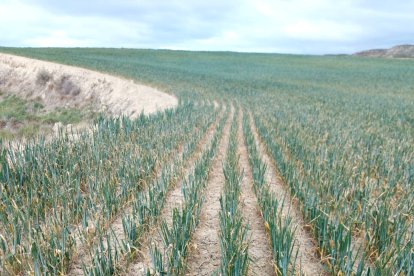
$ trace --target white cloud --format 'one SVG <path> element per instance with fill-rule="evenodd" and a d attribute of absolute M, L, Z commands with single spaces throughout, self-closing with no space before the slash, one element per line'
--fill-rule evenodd
<path fill-rule="evenodd" d="M 324 41 L 328 40 L 341 42 L 346 41 L 352 41 L 355 37 L 359 37 L 361 33 L 360 29 L 357 26 L 344 24 L 338 24 L 337 22 L 326 20 L 319 20 L 311 21 L 299 20 L 299 21 L 286 25 L 283 29 L 284 33 L 289 37 L 303 40 Z"/>
<path fill-rule="evenodd" d="M 48 34 L 44 36 L 40 36 L 29 39 L 24 41 L 24 44 L 29 45 L 35 45 L 38 47 L 50 47 L 50 45 L 52 45 L 56 47 L 78 47 L 87 46 L 92 42 L 79 39 L 74 39 L 69 36 L 65 31 L 53 31 Z"/>
<path fill-rule="evenodd" d="M 167 1 L 159 0 L 146 1 L 142 0 L 87 0 L 58 1 L 52 0 L 0 0 L 0 45 L 11 46 L 59 46 L 63 47 L 86 46 L 188 49 L 193 50 L 224 50 L 305 53 L 320 53 L 351 52 L 366 48 L 391 46 L 397 43 L 413 43 L 414 4 L 412 0 L 390 4 L 381 1 L 367 0 L 252 0 L 230 1 L 214 0 L 206 1 L 196 0 L 192 1 L 176 0 Z"/>

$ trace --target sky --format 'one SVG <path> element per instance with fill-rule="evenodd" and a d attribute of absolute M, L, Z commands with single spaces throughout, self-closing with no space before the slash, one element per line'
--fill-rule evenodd
<path fill-rule="evenodd" d="M 414 0 L 237 0 L 91 0 L 0 0 L 0 46 L 35 47 L 115 47 L 192 50 L 289 53 L 300 54 L 330 54 L 349 53 L 372 48 L 386 48 L 401 44 L 414 44 Z"/>

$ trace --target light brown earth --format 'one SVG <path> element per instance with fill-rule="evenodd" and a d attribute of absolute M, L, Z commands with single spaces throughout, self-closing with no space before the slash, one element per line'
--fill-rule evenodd
<path fill-rule="evenodd" d="M 394 58 L 401 59 L 409 59 L 414 58 L 414 45 L 398 45 L 388 49 L 375 49 L 367 50 L 355 53 L 354 55 L 356 56 L 371 57 Z"/>
<path fill-rule="evenodd" d="M 177 106 L 178 101 L 176 97 L 147 86 L 142 85 L 129 80 L 98 72 L 81 68 L 32 59 L 23 57 L 0 53 L 0 89 L 17 95 L 25 99 L 40 99 L 47 109 L 51 110 L 58 107 L 76 107 L 80 108 L 91 105 L 95 111 L 102 112 L 116 116 L 125 115 L 134 118 L 142 113 L 147 114 Z"/>
<path fill-rule="evenodd" d="M 252 170 L 249 164 L 247 148 L 245 144 L 243 133 L 242 122 L 243 113 L 241 110 L 238 117 L 238 150 L 240 167 L 243 172 L 243 179 L 241 185 L 240 209 L 244 220 L 249 226 L 249 232 L 250 238 L 249 242 L 248 255 L 252 258 L 251 271 L 253 275 L 275 275 L 273 262 L 271 245 L 264 226 L 264 222 L 261 217 L 260 210 L 253 188 L 253 179 Z"/>
<path fill-rule="evenodd" d="M 204 195 L 204 200 L 200 214 L 200 219 L 199 224 L 195 231 L 191 240 L 191 249 L 188 256 L 188 268 L 187 275 L 211 275 L 219 270 L 221 253 L 219 237 L 220 222 L 219 217 L 220 205 L 219 198 L 224 186 L 225 180 L 222 167 L 226 157 L 227 150 L 229 143 L 230 128 L 234 113 L 234 108 L 231 106 L 231 113 L 225 124 L 223 131 L 223 135 L 218 146 L 217 153 L 213 161 Z"/>

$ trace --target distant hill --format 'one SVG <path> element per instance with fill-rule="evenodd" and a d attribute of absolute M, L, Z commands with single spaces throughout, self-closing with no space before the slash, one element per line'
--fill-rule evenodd
<path fill-rule="evenodd" d="M 373 57 L 399 58 L 414 58 L 414 45 L 400 45 L 387 49 L 374 49 L 358 52 L 352 55 L 360 56 Z"/>

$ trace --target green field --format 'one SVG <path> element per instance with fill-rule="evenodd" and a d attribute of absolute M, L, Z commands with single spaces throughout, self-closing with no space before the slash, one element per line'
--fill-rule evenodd
<path fill-rule="evenodd" d="M 216 158 L 220 158 L 220 142 L 223 136 L 230 140 L 227 153 L 223 160 L 224 185 L 220 197 L 219 235 L 221 248 L 220 267 L 216 272 L 225 275 L 246 275 L 255 264 L 249 257 L 249 223 L 243 218 L 238 195 L 243 175 L 237 156 L 237 135 L 241 135 L 247 147 L 253 186 L 271 248 L 274 272 L 283 275 L 299 274 L 308 271 L 295 241 L 298 226 L 291 222 L 299 213 L 307 232 L 314 240 L 314 257 L 327 275 L 414 275 L 414 62 L 410 60 L 364 58 L 348 56 L 311 56 L 217 52 L 193 52 L 164 50 L 33 48 L 24 49 L 0 48 L 0 52 L 10 53 L 98 70 L 136 80 L 178 96 L 181 102 L 178 108 L 131 121 L 127 118 L 98 118 L 92 133 L 82 133 L 82 140 L 70 141 L 64 136 L 55 138 L 51 143 L 36 140 L 16 151 L 4 149 L 0 150 L 0 272 L 11 274 L 75 274 L 74 264 L 80 261 L 79 247 L 87 253 L 80 272 L 90 275 L 124 274 L 140 259 L 141 247 L 151 230 L 160 229 L 162 240 L 170 250 L 162 250 L 159 245 L 151 249 L 151 264 L 148 273 L 183 275 L 192 264 L 194 250 L 190 245 L 194 239 L 209 190 L 209 174 Z M 285 217 L 278 210 L 283 203 L 264 178 L 264 170 L 270 170 L 270 164 L 265 165 L 258 144 L 263 144 L 284 185 L 298 212 Z M 164 216 L 163 207 L 176 185 L 183 190 L 181 206 L 171 210 L 172 224 Z M 120 235 L 109 229 L 120 219 L 123 231 Z M 211 142 L 203 148 L 198 146 L 209 133 L 212 129 Z M 214 110 L 213 101 L 221 106 Z M 256 129 L 260 140 L 254 139 Z"/>

